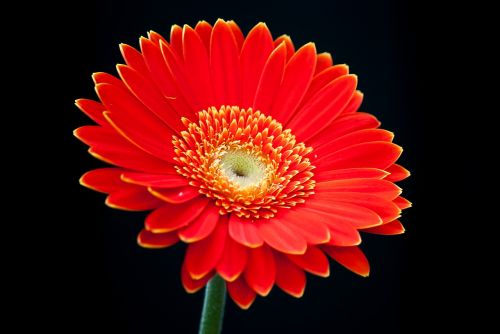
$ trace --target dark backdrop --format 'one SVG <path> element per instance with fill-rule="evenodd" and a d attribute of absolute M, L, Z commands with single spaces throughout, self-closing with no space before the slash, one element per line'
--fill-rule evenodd
<path fill-rule="evenodd" d="M 54 331 L 70 332 L 83 331 L 91 333 L 103 330 L 112 333 L 196 333 L 204 292 L 190 295 L 183 291 L 179 276 L 184 247 L 180 244 L 165 250 L 145 250 L 136 245 L 136 235 L 141 228 L 145 214 L 127 213 L 108 208 L 103 204 L 104 196 L 79 186 L 78 179 L 85 171 L 104 165 L 86 153 L 86 147 L 71 136 L 72 129 L 91 122 L 72 104 L 76 98 L 95 98 L 91 74 L 98 71 L 115 73 L 114 65 L 122 61 L 117 44 L 123 42 L 138 47 L 138 38 L 151 29 L 168 36 L 171 24 L 194 24 L 202 18 L 213 24 L 218 17 L 235 20 L 245 33 L 260 20 L 266 22 L 274 35 L 289 34 L 297 47 L 314 40 L 318 50 L 331 52 L 335 63 L 347 63 L 359 79 L 359 88 L 366 94 L 362 109 L 375 115 L 382 121 L 383 127 L 396 133 L 395 141 L 405 148 L 400 162 L 413 172 L 411 178 L 403 182 L 404 194 L 415 206 L 406 211 L 402 220 L 408 231 L 405 235 L 390 237 L 365 235 L 362 246 L 372 265 L 370 278 L 361 278 L 334 263 L 328 279 L 309 276 L 304 298 L 291 298 L 275 288 L 267 298 L 258 298 L 249 311 L 242 311 L 228 300 L 224 325 L 225 333 L 406 333 L 415 328 L 425 328 L 436 307 L 436 301 L 426 301 L 424 283 L 429 280 L 429 268 L 422 265 L 428 257 L 421 239 L 425 227 L 433 223 L 427 219 L 429 199 L 422 196 L 429 183 L 427 130 L 424 120 L 429 119 L 429 108 L 422 94 L 429 86 L 425 73 L 429 61 L 421 58 L 421 53 L 426 44 L 420 30 L 427 22 L 420 5 L 393 0 L 361 1 L 241 2 L 221 4 L 210 1 L 147 1 L 80 1 L 49 7 L 54 10 L 45 23 L 53 27 L 51 35 L 43 40 L 43 49 L 50 50 L 50 79 L 58 86 L 52 92 L 50 135 L 57 137 L 57 160 L 52 168 L 62 195 L 54 205 L 65 209 L 53 210 L 53 221 L 48 224 L 52 237 L 47 243 L 49 261 L 38 264 L 37 273 L 44 278 L 44 299 L 32 310 L 43 316 L 41 321 Z M 428 307 L 422 311 L 421 301 Z"/>

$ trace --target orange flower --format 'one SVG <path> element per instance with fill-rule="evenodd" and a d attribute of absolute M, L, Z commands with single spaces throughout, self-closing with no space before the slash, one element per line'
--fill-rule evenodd
<path fill-rule="evenodd" d="M 106 205 L 123 210 L 151 210 L 137 239 L 141 246 L 153 248 L 168 247 L 180 241 L 188 243 L 181 279 L 187 292 L 197 292 L 216 272 L 226 281 L 230 296 L 241 308 L 249 308 L 257 295 L 266 296 L 275 284 L 294 297 L 302 296 L 306 283 L 306 272 L 325 277 L 330 274 L 327 255 L 354 272 L 367 277 L 369 270 L 368 260 L 357 246 L 361 243 L 360 231 L 378 234 L 398 234 L 404 231 L 397 217 L 411 204 L 401 196 L 401 189 L 393 183 L 407 177 L 410 172 L 395 163 L 403 150 L 392 142 L 394 134 L 379 128 L 380 122 L 370 114 L 358 112 L 363 96 L 356 88 L 357 77 L 349 73 L 346 65 L 333 65 L 329 53 L 317 53 L 313 42 L 295 50 L 289 36 L 273 37 L 264 23 L 257 24 L 245 37 L 233 21 L 218 20 L 213 27 L 205 22 L 199 22 L 195 28 L 172 26 L 170 42 L 153 31 L 140 40 L 140 52 L 127 45 L 120 45 L 126 64 L 116 66 L 121 79 L 105 73 L 93 74 L 100 102 L 85 99 L 77 100 L 76 105 L 98 124 L 77 129 L 74 134 L 90 147 L 90 154 L 116 167 L 91 170 L 81 178 L 82 185 L 108 194 Z"/>

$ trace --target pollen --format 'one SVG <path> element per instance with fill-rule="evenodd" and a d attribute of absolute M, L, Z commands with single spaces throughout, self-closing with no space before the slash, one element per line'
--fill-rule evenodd
<path fill-rule="evenodd" d="M 284 130 L 282 125 L 272 118 L 250 108 L 245 110 L 235 106 L 224 106 L 219 109 L 212 107 L 198 113 L 198 119 L 193 122 L 183 117 L 182 121 L 187 129 L 173 138 L 177 172 L 187 178 L 191 186 L 199 188 L 199 192 L 214 200 L 221 215 L 230 213 L 247 218 L 272 218 L 280 209 L 287 209 L 305 202 L 306 198 L 313 194 L 315 185 L 313 168 L 308 156 L 313 151 L 303 143 L 297 143 L 296 139 L 289 129 Z"/>

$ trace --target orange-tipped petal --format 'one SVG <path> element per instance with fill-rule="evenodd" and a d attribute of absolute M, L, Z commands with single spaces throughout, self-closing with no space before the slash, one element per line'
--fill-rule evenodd
<path fill-rule="evenodd" d="M 275 96 L 272 96 L 274 100 L 272 110 L 268 113 L 285 125 L 293 115 L 295 111 L 305 94 L 311 82 L 316 63 L 316 51 L 314 43 L 308 43 L 298 50 L 292 57 L 285 67 L 281 85 Z"/>
<path fill-rule="evenodd" d="M 241 82 L 240 77 L 239 54 L 239 49 L 236 40 L 230 26 L 224 21 L 219 19 L 214 26 L 211 37 L 210 54 L 210 61 L 212 73 L 212 77 L 215 96 L 215 106 L 218 107 L 221 105 L 238 105 L 240 102 L 240 87 Z"/>
<path fill-rule="evenodd" d="M 286 49 L 286 61 L 288 62 L 295 52 L 295 48 L 293 43 L 289 35 L 280 35 L 274 42 L 274 46 L 277 47 L 281 44 L 285 44 L 284 45 Z"/>
<path fill-rule="evenodd" d="M 90 118 L 99 125 L 104 126 L 109 125 L 103 115 L 105 108 L 101 103 L 92 100 L 86 99 L 79 99 L 75 101 L 76 106 Z"/>
<path fill-rule="evenodd" d="M 196 219 L 201 214 L 208 203 L 208 199 L 200 197 L 189 202 L 181 204 L 170 204 L 166 203 L 162 205 L 162 207 L 154 211 L 146 218 L 145 223 L 146 229 L 155 233 L 164 233 L 173 231 L 187 225 Z"/>
<path fill-rule="evenodd" d="M 385 170 L 391 174 L 386 177 L 386 180 L 394 182 L 400 181 L 405 179 L 410 176 L 410 172 L 408 170 L 401 166 L 397 164 L 394 164 L 389 167 Z"/>
<path fill-rule="evenodd" d="M 203 240 L 189 244 L 185 256 L 186 268 L 192 278 L 196 279 L 200 279 L 214 269 L 216 265 L 219 261 L 223 253 L 227 234 L 227 219 L 221 219 L 212 234 Z"/>
<path fill-rule="evenodd" d="M 125 59 L 127 65 L 143 75 L 148 77 L 149 72 L 148 68 L 144 60 L 143 55 L 139 51 L 132 47 L 128 45 L 124 44 L 120 44 L 120 50 L 124 59 Z"/>
<path fill-rule="evenodd" d="M 184 186 L 182 187 L 169 189 L 159 188 L 148 188 L 151 194 L 160 199 L 168 203 L 175 204 L 179 204 L 187 202 L 192 200 L 200 196 L 200 194 L 197 188 L 190 186 Z"/>
<path fill-rule="evenodd" d="M 264 23 L 259 23 L 250 31 L 243 44 L 240 59 L 242 93 L 242 103 L 243 107 L 247 107 L 253 104 L 258 84 L 265 64 L 269 56 L 274 48 L 271 34 Z"/>
<path fill-rule="evenodd" d="M 272 219 L 264 219 L 256 222 L 259 232 L 259 234 L 269 246 L 281 252 L 289 254 L 302 254 L 306 251 L 307 245 L 306 239 L 287 226 L 286 223 L 280 221 L 279 219 L 274 218 Z"/>
<path fill-rule="evenodd" d="M 121 175 L 121 179 L 125 182 L 132 184 L 139 185 L 147 187 L 164 188 L 176 188 L 189 185 L 187 179 L 177 174 L 152 174 L 129 172 L 123 172 Z"/>
<path fill-rule="evenodd" d="M 256 226 L 252 221 L 239 217 L 235 215 L 231 215 L 229 221 L 229 233 L 232 238 L 236 241 L 243 245 L 251 248 L 255 248 L 263 245 L 264 241 L 260 235 Z"/>
<path fill-rule="evenodd" d="M 336 79 L 349 73 L 349 69 L 347 65 L 341 64 L 330 67 L 315 75 L 300 105 L 301 107 L 308 103 L 312 97 L 316 95 L 319 91 Z"/>
<path fill-rule="evenodd" d="M 212 30 L 212 26 L 208 23 L 205 21 L 199 21 L 195 27 L 195 31 L 197 32 L 201 39 L 208 53 L 210 46 L 210 39 Z"/>
<path fill-rule="evenodd" d="M 368 261 L 366 257 L 362 251 L 357 247 L 338 247 L 326 245 L 321 247 L 326 253 L 336 261 L 348 269 L 355 273 L 365 277 L 369 275 L 370 269 Z"/>
<path fill-rule="evenodd" d="M 233 301 L 241 308 L 245 310 L 249 308 L 254 301 L 256 297 L 256 293 L 250 288 L 242 276 L 233 282 L 228 282 L 227 284 L 228 292 Z"/>
<path fill-rule="evenodd" d="M 358 90 L 354 93 L 349 102 L 342 112 L 342 115 L 347 115 L 355 113 L 358 110 L 362 103 L 364 97 L 363 93 Z"/>
<path fill-rule="evenodd" d="M 317 59 L 316 66 L 315 74 L 317 74 L 321 72 L 327 68 L 333 65 L 333 60 L 331 54 L 327 52 L 324 52 L 317 55 Z"/>
<path fill-rule="evenodd" d="M 289 294 L 294 297 L 298 298 L 302 297 L 305 289 L 306 283 L 306 276 L 303 270 L 301 269 L 285 256 L 279 254 L 275 254 L 276 268 L 276 285 L 285 292 Z"/>
<path fill-rule="evenodd" d="M 138 234 L 137 241 L 139 245 L 145 248 L 150 248 L 154 249 L 159 248 L 166 248 L 171 246 L 177 243 L 179 239 L 176 233 L 164 233 L 156 234 L 144 229 Z"/>
<path fill-rule="evenodd" d="M 162 204 L 162 202 L 149 194 L 146 188 L 140 187 L 135 188 L 126 188 L 110 193 L 106 199 L 105 203 L 110 207 L 117 209 L 132 211 L 140 211 L 151 210 L 160 207 Z"/>
<path fill-rule="evenodd" d="M 248 248 L 238 243 L 231 238 L 226 238 L 225 248 L 223 253 L 216 267 L 216 270 L 219 275 L 227 281 L 231 282 L 238 278 L 245 268 L 247 261 Z"/>
<path fill-rule="evenodd" d="M 402 210 L 409 208 L 412 206 L 412 203 L 403 197 L 401 196 L 399 196 L 399 197 L 393 200 L 394 204 L 395 204 Z"/>
<path fill-rule="evenodd" d="M 185 242 L 188 243 L 196 242 L 205 238 L 211 234 L 215 228 L 221 216 L 219 214 L 219 208 L 213 204 L 209 203 L 206 207 L 204 211 L 191 223 L 187 227 L 183 229 L 178 232 L 180 239 Z"/>
<path fill-rule="evenodd" d="M 120 168 L 100 168 L 88 172 L 83 175 L 80 179 L 80 184 L 99 192 L 108 193 L 119 190 L 124 186 L 123 182 L 119 179 L 124 170 Z"/>
<path fill-rule="evenodd" d="M 363 230 L 361 231 L 374 234 L 385 235 L 396 235 L 401 234 L 405 232 L 405 230 L 403 226 L 400 221 L 396 220 L 393 221 L 376 227 L 375 227 Z"/>
<path fill-rule="evenodd" d="M 312 274 L 323 277 L 328 277 L 330 274 L 328 258 L 325 255 L 318 247 L 314 246 L 308 246 L 306 253 L 302 255 L 287 255 L 288 258 L 297 265 L 304 270 Z"/>
<path fill-rule="evenodd" d="M 271 290 L 275 282 L 276 272 L 275 262 L 273 252 L 268 246 L 264 245 L 261 247 L 249 250 L 249 254 L 246 268 L 244 273 L 247 284 L 258 294 L 262 296 L 267 296 Z"/>
<path fill-rule="evenodd" d="M 209 280 L 213 277 L 214 273 L 212 272 L 209 273 L 204 276 L 198 280 L 192 278 L 186 268 L 186 263 L 185 260 L 181 269 L 181 281 L 184 288 L 188 293 L 194 293 L 198 291 L 206 285 Z"/>

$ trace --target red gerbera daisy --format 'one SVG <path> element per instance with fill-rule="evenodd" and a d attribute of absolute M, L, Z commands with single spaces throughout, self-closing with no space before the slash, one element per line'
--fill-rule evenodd
<path fill-rule="evenodd" d="M 141 246 L 153 248 L 168 247 L 182 240 L 188 245 L 181 276 L 183 285 L 188 292 L 198 291 L 216 273 L 226 281 L 230 296 L 241 308 L 249 308 L 257 295 L 266 296 L 275 284 L 294 297 L 302 296 L 306 283 L 306 272 L 325 277 L 330 274 L 327 255 L 357 274 L 367 276 L 369 272 L 368 260 L 357 246 L 361 243 L 360 231 L 378 234 L 398 234 L 404 231 L 397 217 L 411 204 L 401 196 L 401 189 L 393 183 L 407 177 L 410 172 L 395 163 L 403 150 L 392 142 L 394 134 L 379 128 L 380 122 L 370 114 L 358 112 L 363 96 L 356 88 L 357 79 L 345 65 L 334 65 L 328 52 L 317 54 L 314 43 L 309 43 L 296 50 L 288 36 L 273 38 L 265 24 L 259 23 L 245 37 L 233 21 L 218 20 L 213 27 L 205 22 L 199 22 L 195 28 L 172 26 L 170 42 L 153 31 L 140 40 L 140 51 L 126 45 L 120 45 L 126 64 L 116 66 L 121 79 L 105 73 L 93 74 L 100 102 L 85 99 L 77 100 L 76 105 L 98 124 L 77 129 L 74 134 L 89 147 L 92 155 L 115 166 L 90 171 L 81 178 L 82 185 L 108 194 L 106 205 L 125 210 L 151 210 L 137 239 Z"/>

